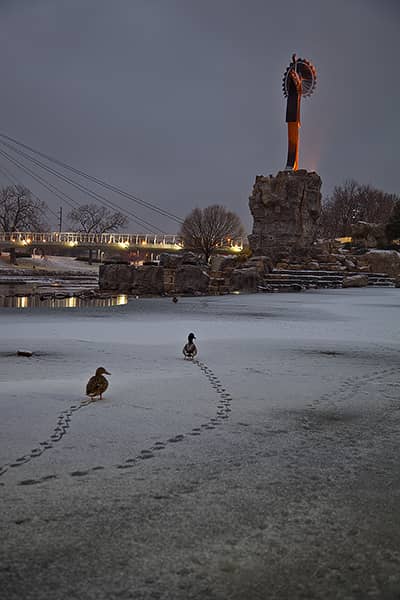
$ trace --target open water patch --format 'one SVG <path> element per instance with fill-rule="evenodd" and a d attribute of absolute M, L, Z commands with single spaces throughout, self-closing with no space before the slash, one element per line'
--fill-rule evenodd
<path fill-rule="evenodd" d="M 0 308 L 33 309 L 41 308 L 62 309 L 96 308 L 97 307 L 104 308 L 124 305 L 128 303 L 128 295 L 124 294 L 119 294 L 103 296 L 96 295 L 92 296 L 84 295 L 84 296 L 65 293 L 56 293 L 54 294 L 24 294 L 0 296 Z"/>

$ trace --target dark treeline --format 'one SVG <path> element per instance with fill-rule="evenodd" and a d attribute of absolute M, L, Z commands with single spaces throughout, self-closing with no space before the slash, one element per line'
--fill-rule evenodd
<path fill-rule="evenodd" d="M 351 228 L 352 224 L 362 221 L 370 223 L 388 223 L 395 205 L 400 201 L 400 195 L 386 193 L 369 185 L 363 185 L 353 180 L 348 180 L 342 185 L 335 187 L 332 194 L 323 201 L 320 223 L 320 236 L 326 238 L 332 238 L 349 236 L 351 232 Z"/>

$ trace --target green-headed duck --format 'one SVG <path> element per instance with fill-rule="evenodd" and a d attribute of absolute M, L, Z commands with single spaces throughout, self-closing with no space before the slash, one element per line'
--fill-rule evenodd
<path fill-rule="evenodd" d="M 193 342 L 194 339 L 196 339 L 195 335 L 191 332 L 188 336 L 188 341 L 185 345 L 183 349 L 183 353 L 185 358 L 189 359 L 193 359 L 197 354 L 197 348 L 195 344 Z"/>

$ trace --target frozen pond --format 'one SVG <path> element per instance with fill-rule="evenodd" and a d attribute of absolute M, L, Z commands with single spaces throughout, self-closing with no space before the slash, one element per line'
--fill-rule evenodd
<path fill-rule="evenodd" d="M 110 466 L 139 452 L 161 438 L 186 433 L 215 414 L 216 399 L 203 372 L 182 360 L 181 349 L 189 332 L 196 333 L 200 359 L 215 372 L 234 398 L 234 416 L 255 423 L 260 415 L 270 418 L 274 411 L 304 411 L 323 394 L 332 397 L 333 390 L 345 386 L 349 377 L 365 378 L 382 365 L 388 366 L 391 378 L 396 373 L 400 354 L 400 293 L 396 290 L 370 290 L 322 291 L 297 294 L 251 295 L 199 298 L 180 298 L 176 305 L 168 298 L 130 300 L 128 304 L 111 308 L 82 308 L 77 311 L 36 309 L 18 310 L 0 309 L 0 349 L 1 417 L 7 428 L 2 432 L 1 463 L 11 462 L 52 435 L 60 412 L 84 400 L 85 383 L 99 365 L 111 371 L 110 386 L 103 401 L 92 404 L 73 417 L 73 424 L 62 441 L 29 465 L 9 470 L 4 479 L 20 479 L 24 473 L 68 472 L 75 467 Z M 364 407 L 379 410 L 378 398 L 368 393 L 362 399 Z M 19 349 L 33 351 L 32 358 L 16 357 Z M 351 410 L 343 402 L 340 410 Z M 326 410 L 335 407 L 328 402 Z"/>
<path fill-rule="evenodd" d="M 6 467 L 2 477 L 4 558 L 12 573 L 15 564 L 28 569 L 18 584 L 4 575 L 10 599 L 24 596 L 29 588 L 32 598 L 84 597 L 88 576 L 82 564 L 91 565 L 95 578 L 90 581 L 93 598 L 135 597 L 121 592 L 115 572 L 123 570 L 127 590 L 136 591 L 138 598 L 263 598 L 257 587 L 272 586 L 271 598 L 350 598 L 355 580 L 364 599 L 372 589 L 398 592 L 400 525 L 397 518 L 400 483 L 397 446 L 400 427 L 400 289 L 367 289 L 355 290 L 324 290 L 293 294 L 264 294 L 198 298 L 132 299 L 127 304 L 110 308 L 0 310 L 1 462 Z M 112 373 L 104 399 L 79 408 L 87 380 L 100 365 Z M 63 549 L 76 549 L 67 560 L 54 558 L 54 569 L 45 573 L 31 551 L 30 538 L 41 557 L 52 547 L 55 531 Z M 195 332 L 201 365 L 182 360 L 181 350 L 189 332 Z M 15 356 L 19 348 L 34 352 L 31 358 Z M 195 595 L 207 579 L 209 594 Z M 351 553 L 354 535 L 359 550 L 356 559 Z M 110 520 L 117 539 L 105 534 Z M 355 564 L 348 575 L 346 569 L 352 559 Z"/>

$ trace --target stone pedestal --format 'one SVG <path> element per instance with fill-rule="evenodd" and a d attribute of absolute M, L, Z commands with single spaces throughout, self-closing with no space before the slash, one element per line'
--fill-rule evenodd
<path fill-rule="evenodd" d="M 316 237 L 321 208 L 321 179 L 317 173 L 304 170 L 296 171 L 281 171 L 274 177 L 257 176 L 249 202 L 250 210 L 254 220 L 252 233 L 249 237 L 249 243 L 254 255 L 268 255 L 275 261 L 285 257 L 303 256 L 307 255 Z"/>

